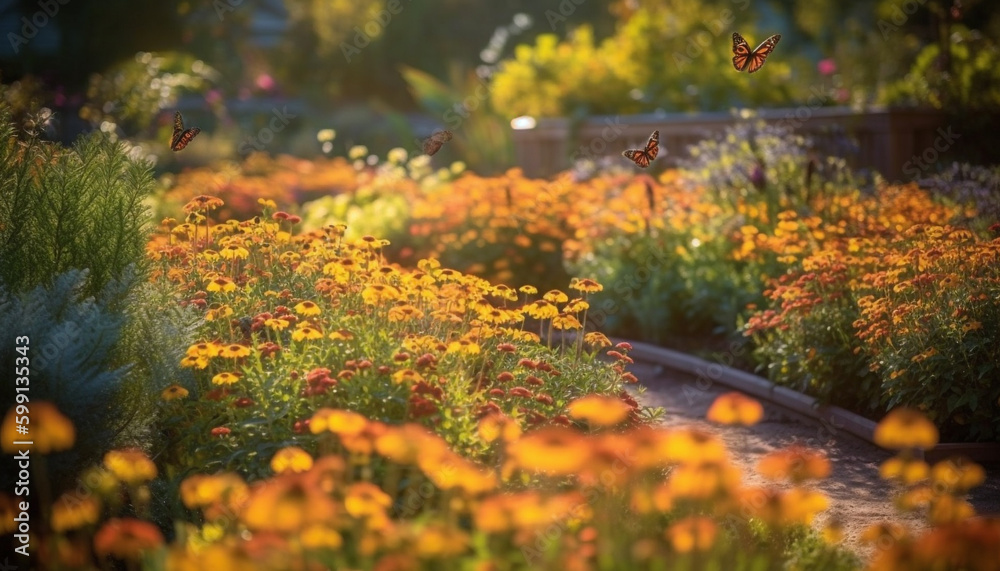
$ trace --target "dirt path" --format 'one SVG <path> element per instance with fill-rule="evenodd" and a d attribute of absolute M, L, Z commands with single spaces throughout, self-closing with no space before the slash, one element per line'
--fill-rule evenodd
<path fill-rule="evenodd" d="M 878 475 L 879 465 L 892 454 L 845 432 L 827 427 L 778 406 L 764 403 L 765 417 L 761 422 L 750 428 L 723 428 L 704 420 L 708 408 L 717 396 L 731 390 L 724 385 L 715 384 L 703 390 L 696 385 L 694 376 L 639 361 L 632 370 L 647 389 L 640 399 L 645 405 L 663 407 L 666 413 L 662 423 L 667 426 L 693 425 L 721 435 L 743 471 L 746 482 L 753 485 L 764 484 L 765 480 L 754 472 L 756 463 L 763 454 L 797 443 L 825 451 L 830 459 L 832 468 L 830 477 L 816 486 L 831 499 L 831 508 L 816 521 L 816 527 L 823 526 L 829 517 L 838 517 L 845 527 L 845 545 L 866 559 L 872 555 L 872 548 L 859 543 L 859 534 L 870 525 L 888 519 L 904 521 L 914 530 L 926 527 L 918 517 L 903 518 L 893 509 L 890 487 Z M 1000 465 L 987 466 L 987 482 L 975 490 L 970 499 L 979 514 L 1000 514 Z"/>

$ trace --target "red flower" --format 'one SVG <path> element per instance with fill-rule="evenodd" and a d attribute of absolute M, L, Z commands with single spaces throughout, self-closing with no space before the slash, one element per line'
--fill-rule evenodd
<path fill-rule="evenodd" d="M 535 400 L 541 403 L 548 405 L 552 405 L 554 401 L 552 397 L 546 394 L 539 394 L 535 396 Z"/>
<path fill-rule="evenodd" d="M 227 427 L 221 426 L 223 427 L 216 427 L 211 430 L 211 435 L 214 436 L 223 437 L 229 435 L 232 430 Z"/>
<path fill-rule="evenodd" d="M 514 387 L 509 390 L 509 394 L 512 396 L 519 397 L 532 398 L 532 392 L 526 388 L 522 387 Z"/>
<path fill-rule="evenodd" d="M 500 373 L 497 377 L 497 382 L 508 382 L 514 380 L 514 375 L 507 371 L 505 371 Z"/>
<path fill-rule="evenodd" d="M 494 388 L 489 390 L 488 394 L 491 396 L 498 397 L 502 397 L 506 395 L 505 391 L 501 388 Z"/>

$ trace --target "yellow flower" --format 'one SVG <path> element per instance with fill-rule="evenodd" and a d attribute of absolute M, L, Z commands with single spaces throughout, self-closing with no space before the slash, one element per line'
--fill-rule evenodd
<path fill-rule="evenodd" d="M 241 358 L 249 356 L 251 353 L 250 347 L 236 343 L 225 345 L 219 348 L 218 355 L 223 358 Z"/>
<path fill-rule="evenodd" d="M 51 523 L 53 530 L 60 533 L 96 523 L 100 515 L 100 504 L 93 495 L 80 495 L 73 493 L 65 493 L 53 504 Z"/>
<path fill-rule="evenodd" d="M 118 450 L 113 450 L 105 454 L 103 464 L 118 479 L 130 485 L 136 485 L 154 479 L 158 473 L 155 465 L 142 450 L 131 448 Z"/>
<path fill-rule="evenodd" d="M 344 507 L 349 514 L 357 518 L 382 514 L 392 503 L 391 497 L 374 484 L 369 482 L 357 482 L 349 487 L 344 499 Z"/>
<path fill-rule="evenodd" d="M 220 256 L 225 259 L 246 259 L 249 255 L 249 251 L 242 247 L 234 244 L 230 244 L 222 248 L 219 252 Z"/>
<path fill-rule="evenodd" d="M 297 341 L 321 339 L 323 335 L 319 330 L 307 324 L 305 324 L 297 328 L 292 334 L 293 340 Z"/>
<path fill-rule="evenodd" d="M 572 401 L 567 407 L 571 417 L 586 421 L 593 426 L 613 426 L 624 421 L 632 410 L 630 406 L 619 398 L 608 396 L 593 394 Z"/>
<path fill-rule="evenodd" d="M 603 333 L 597 332 L 589 332 L 584 337 L 584 343 L 591 348 L 598 350 L 612 345 L 612 342 Z"/>
<path fill-rule="evenodd" d="M 757 401 L 738 392 L 729 392 L 716 398 L 708 410 L 706 416 L 708 420 L 721 424 L 751 426 L 760 421 L 764 413 L 762 405 Z"/>
<path fill-rule="evenodd" d="M 270 465 L 273 471 L 277 474 L 282 474 L 287 472 L 296 473 L 304 472 L 312 468 L 313 464 L 313 459 L 306 451 L 301 448 L 294 446 L 290 446 L 281 449 L 273 456 Z"/>
<path fill-rule="evenodd" d="M 562 330 L 573 330 L 582 329 L 582 325 L 575 316 L 563 314 L 560 314 L 552 319 L 552 325 L 555 329 Z"/>
<path fill-rule="evenodd" d="M 517 290 L 526 295 L 533 295 L 538 293 L 538 289 L 533 286 L 529 285 L 524 285 Z"/>
<path fill-rule="evenodd" d="M 161 393 L 161 398 L 166 401 L 170 401 L 185 398 L 190 394 L 184 387 L 176 384 L 172 384 Z"/>
<path fill-rule="evenodd" d="M 787 448 L 772 452 L 760 459 L 757 468 L 758 473 L 772 480 L 781 480 L 786 479 L 796 484 L 800 483 L 809 479 L 824 479 L 830 474 L 831 466 L 828 457 L 822 452 L 794 445 Z"/>
<path fill-rule="evenodd" d="M 217 385 L 230 385 L 235 383 L 240 379 L 240 374 L 236 373 L 226 372 L 216 374 L 212 379 L 211 382 Z"/>
<path fill-rule="evenodd" d="M 321 310 L 318 305 L 311 301 L 304 301 L 297 304 L 294 309 L 299 315 L 308 316 L 315 316 L 321 314 Z"/>
<path fill-rule="evenodd" d="M 551 290 L 543 295 L 543 300 L 547 301 L 554 304 L 565 303 L 569 300 L 568 296 L 565 293 L 558 290 Z"/>
<path fill-rule="evenodd" d="M 299 539 L 304 547 L 308 549 L 326 549 L 337 550 L 343 545 L 343 539 L 339 532 L 332 528 L 321 524 L 316 524 L 308 527 L 299 534 Z"/>
<path fill-rule="evenodd" d="M 464 339 L 462 340 L 454 341 L 448 344 L 447 353 L 455 353 L 471 355 L 475 355 L 480 353 L 480 346 L 476 343 Z"/>
<path fill-rule="evenodd" d="M 929 473 L 929 468 L 925 461 L 915 459 L 896 456 L 885 460 L 880 467 L 880 474 L 882 478 L 889 480 L 897 480 L 904 484 L 909 485 L 923 480 L 927 478 Z"/>
<path fill-rule="evenodd" d="M 357 436 L 367 427 L 368 421 L 364 416 L 352 411 L 322 408 L 312 415 L 309 427 L 312 434 L 318 434 L 327 431 L 343 436 Z"/>
<path fill-rule="evenodd" d="M 904 408 L 897 408 L 889 413 L 876 427 L 874 434 L 874 441 L 881 447 L 891 449 L 904 449 L 915 448 L 928 449 L 932 448 L 937 444 L 939 437 L 938 429 L 923 415 L 915 410 Z"/>
<path fill-rule="evenodd" d="M 209 292 L 219 292 L 228 293 L 236 290 L 236 284 L 230 279 L 226 277 L 219 277 L 209 281 L 206 289 Z"/>
<path fill-rule="evenodd" d="M 689 516 L 674 523 L 665 532 L 667 538 L 678 553 L 688 553 L 692 551 L 708 551 L 714 543 L 717 530 L 717 526 L 713 520 L 704 516 Z"/>
<path fill-rule="evenodd" d="M 287 320 L 279 318 L 270 318 L 265 320 L 264 325 L 276 331 L 281 331 L 287 328 L 291 324 Z"/>
<path fill-rule="evenodd" d="M 11 407 L 3 420 L 0 436 L 3 440 L 2 447 L 4 452 L 13 453 L 25 448 L 35 453 L 44 455 L 69 449 L 73 447 L 75 440 L 75 429 L 71 421 L 59 411 L 55 405 L 46 401 L 40 401 Z M 18 411 L 18 406 L 27 407 L 30 423 L 26 425 L 18 423 L 25 414 Z M 34 443 L 29 445 L 15 445 L 14 441 L 25 441 Z M 27 433 L 22 433 L 17 430 L 18 426 L 27 427 Z"/>
<path fill-rule="evenodd" d="M 569 288 L 585 293 L 594 293 L 603 291 L 603 286 L 599 283 L 592 279 L 586 278 L 581 279 L 577 278 L 572 278 L 570 284 Z"/>
<path fill-rule="evenodd" d="M 490 414 L 479 420 L 478 427 L 478 432 L 481 439 L 489 444 L 500 438 L 505 442 L 514 442 L 520 437 L 521 433 L 520 425 L 517 422 L 503 414 Z"/>
<path fill-rule="evenodd" d="M 550 426 L 523 435 L 519 440 L 507 444 L 507 452 L 514 465 L 526 470 L 554 475 L 565 475 L 576 474 L 590 460 L 591 448 L 578 432 L 558 426 Z"/>
<path fill-rule="evenodd" d="M 209 362 L 207 358 L 199 356 L 185 356 L 180 363 L 181 367 L 186 368 L 195 368 L 201 370 L 207 368 Z"/>

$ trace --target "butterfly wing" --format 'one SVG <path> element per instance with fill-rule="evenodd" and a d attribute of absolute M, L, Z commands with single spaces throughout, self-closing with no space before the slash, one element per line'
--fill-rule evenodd
<path fill-rule="evenodd" d="M 437 140 L 433 137 L 429 137 L 423 141 L 423 152 L 428 155 L 432 156 L 439 151 L 443 144 L 442 142 Z"/>
<path fill-rule="evenodd" d="M 423 142 L 423 150 L 425 154 L 432 156 L 437 152 L 438 152 L 445 142 L 452 140 L 454 134 L 450 131 L 444 130 L 435 132 Z"/>
<path fill-rule="evenodd" d="M 623 151 L 622 155 L 630 160 L 641 168 L 647 168 L 658 153 L 659 131 L 655 130 L 651 135 L 644 149 L 631 149 Z"/>
<path fill-rule="evenodd" d="M 734 67 L 738 71 L 744 71 L 749 63 L 751 54 L 750 46 L 742 36 L 739 33 L 733 32 L 733 50 L 734 56 L 732 59 Z"/>
<path fill-rule="evenodd" d="M 176 111 L 174 117 L 174 124 L 170 147 L 175 152 L 184 149 L 188 144 L 197 134 L 201 132 L 201 128 L 196 128 L 184 129 L 183 120 L 180 112 Z"/>
<path fill-rule="evenodd" d="M 632 149 L 623 151 L 622 155 L 632 161 L 638 166 L 642 168 L 646 168 L 649 166 L 650 162 L 648 155 L 643 150 L 637 149 Z"/>
<path fill-rule="evenodd" d="M 754 73 L 762 67 L 767 57 L 774 49 L 781 37 L 779 33 L 768 38 L 757 47 L 749 56 L 747 69 L 748 73 Z"/>
<path fill-rule="evenodd" d="M 650 161 L 656 158 L 658 154 L 659 146 L 659 131 L 655 130 L 651 135 L 648 141 L 645 149 L 645 153 L 649 158 Z"/>
<path fill-rule="evenodd" d="M 201 132 L 200 128 L 195 127 L 182 131 L 180 135 L 174 138 L 171 144 L 171 149 L 176 152 L 185 148 L 195 136 Z"/>

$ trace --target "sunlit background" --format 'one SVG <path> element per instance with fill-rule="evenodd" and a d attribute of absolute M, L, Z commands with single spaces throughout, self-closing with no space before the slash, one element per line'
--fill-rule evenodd
<path fill-rule="evenodd" d="M 99 128 L 136 143 L 164 169 L 244 156 L 255 150 L 301 156 L 342 155 L 359 143 L 380 156 L 393 147 L 415 148 L 414 141 L 441 127 L 456 130 L 456 141 L 441 153 L 446 160 L 461 159 L 479 173 L 499 172 L 517 162 L 509 133 L 542 118 L 668 112 L 727 111 L 735 107 L 794 107 L 802 104 L 858 108 L 882 105 L 938 108 L 959 115 L 969 137 L 992 131 L 1000 99 L 999 45 L 1000 17 L 994 3 L 983 0 L 874 1 L 716 0 L 565 0 L 561 2 L 448 0 L 342 1 L 303 0 L 71 1 L 4 0 L 0 5 L 0 66 L 5 98 L 21 113 L 38 106 L 53 113 L 44 127 L 49 136 L 69 142 L 80 132 Z M 734 72 L 730 64 L 732 31 L 738 31 L 754 45 L 776 32 L 783 37 L 764 70 L 753 76 Z M 163 144 L 175 108 L 206 133 L 181 157 L 168 156 Z M 282 109 L 287 119 L 266 143 L 253 137 Z M 316 137 L 323 129 L 333 129 L 333 137 Z"/>

